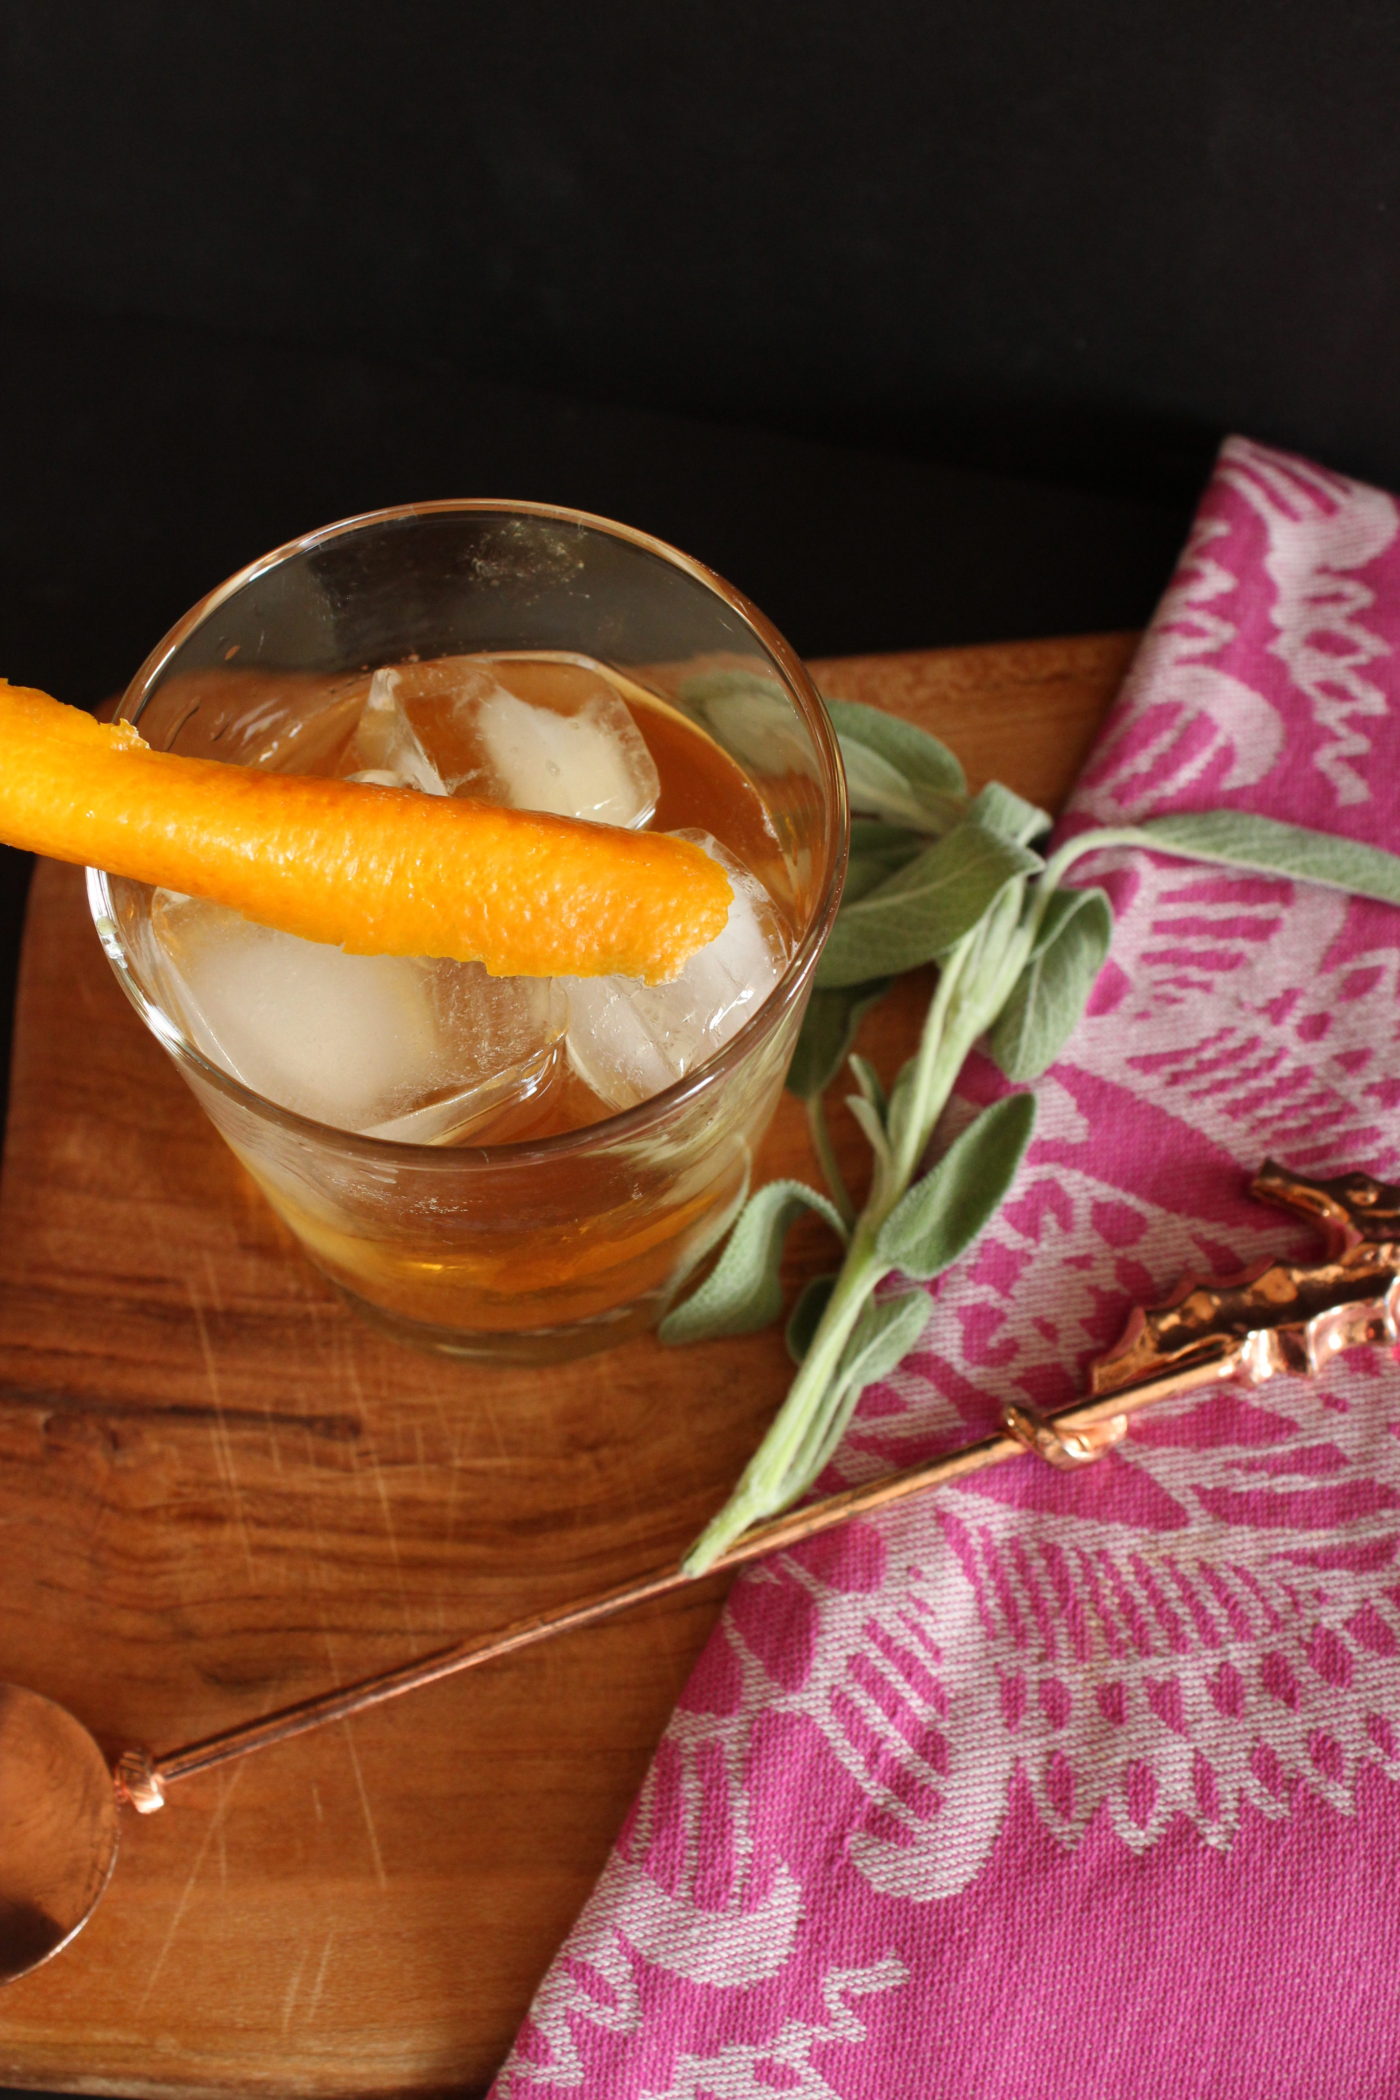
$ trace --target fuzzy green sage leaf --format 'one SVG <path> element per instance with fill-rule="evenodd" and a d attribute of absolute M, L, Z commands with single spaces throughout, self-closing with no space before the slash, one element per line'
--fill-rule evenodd
<path fill-rule="evenodd" d="M 805 771 L 811 766 L 811 743 L 787 692 L 777 680 L 753 670 L 725 669 L 695 674 L 680 683 L 676 694 L 681 704 L 708 724 L 726 749 L 746 763 L 765 771 L 779 771 L 788 766 Z"/>
<path fill-rule="evenodd" d="M 1246 812 L 1214 811 L 1156 817 L 1108 834 L 1109 843 L 1129 843 L 1256 872 L 1301 879 L 1393 904 L 1400 904 L 1400 858 L 1384 849 Z M 1087 846 L 1095 836 L 1091 834 L 1082 842 Z"/>
<path fill-rule="evenodd" d="M 998 782 L 990 782 L 980 792 L 968 809 L 968 819 L 1023 847 L 1049 831 L 1053 821 L 1048 813 Z"/>
<path fill-rule="evenodd" d="M 849 905 L 915 859 L 928 845 L 928 838 L 908 828 L 871 818 L 857 818 L 852 822 L 847 872 L 842 902 Z"/>
<path fill-rule="evenodd" d="M 1037 872 L 1043 864 L 1037 855 L 970 819 L 964 819 L 955 829 L 839 914 L 818 967 L 816 984 L 826 989 L 867 982 L 875 975 L 895 975 L 942 956 L 977 926 L 1008 883 Z"/>
<path fill-rule="evenodd" d="M 884 1221 L 874 1244 L 879 1261 L 923 1282 L 941 1273 L 968 1248 L 1000 1205 L 1022 1160 L 1034 1127 L 1036 1104 L 1031 1093 L 1016 1093 L 990 1106 L 962 1131 L 930 1171 L 907 1191 Z"/>
<path fill-rule="evenodd" d="M 788 1353 L 794 1364 L 800 1364 L 804 1359 L 818 1325 L 824 1314 L 836 1280 L 834 1272 L 810 1278 L 803 1286 L 794 1304 L 785 1329 L 785 1341 Z"/>
<path fill-rule="evenodd" d="M 893 1372 L 918 1342 L 928 1323 L 931 1307 L 929 1296 L 921 1290 L 914 1291 L 872 1302 L 864 1312 L 841 1361 L 838 1375 L 857 1398 L 862 1389 Z"/>
<path fill-rule="evenodd" d="M 872 982 L 833 989 L 818 989 L 812 994 L 786 1081 L 788 1091 L 806 1101 L 821 1095 L 844 1067 L 864 1016 L 889 989 L 890 979 L 882 978 Z"/>
<path fill-rule="evenodd" d="M 941 830 L 960 813 L 968 793 L 963 769 L 953 753 L 933 735 L 898 717 L 863 704 L 824 696 L 824 703 L 840 743 L 852 808 L 925 829 L 931 817 Z"/>
<path fill-rule="evenodd" d="M 916 1290 L 904 1295 L 870 1302 L 864 1310 L 842 1358 L 834 1380 L 841 1394 L 837 1405 L 820 1424 L 814 1424 L 811 1439 L 798 1453 L 787 1486 L 795 1496 L 824 1468 L 840 1444 L 863 1391 L 893 1371 L 919 1342 L 930 1318 L 930 1302 L 924 1291 Z"/>
<path fill-rule="evenodd" d="M 1110 947 L 1113 921 L 1107 897 L 1098 889 L 1055 891 L 1050 898 L 1033 953 L 987 1037 L 986 1049 L 1007 1078 L 1019 1083 L 1035 1080 L 1051 1065 L 1080 1019 Z"/>
<path fill-rule="evenodd" d="M 764 1185 L 751 1197 L 737 1219 L 715 1267 L 699 1288 L 668 1314 L 659 1329 L 660 1340 L 673 1345 L 757 1331 L 778 1319 L 782 1309 L 780 1266 L 786 1233 L 804 1209 L 817 1213 L 845 1241 L 846 1227 L 833 1203 L 824 1194 L 796 1180 L 781 1180 Z"/>

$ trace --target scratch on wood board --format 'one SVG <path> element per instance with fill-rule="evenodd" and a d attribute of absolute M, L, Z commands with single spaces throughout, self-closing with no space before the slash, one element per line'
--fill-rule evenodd
<path fill-rule="evenodd" d="M 395 1527 L 394 1512 L 381 1467 L 376 1460 L 373 1466 L 373 1479 L 383 1511 L 384 1523 L 387 1540 L 394 1565 L 396 1582 L 399 1593 L 406 1628 L 411 1628 L 412 1621 Z"/>
<path fill-rule="evenodd" d="M 281 2028 L 284 2037 L 290 2033 L 299 1990 L 310 1956 L 310 1950 L 306 1948 L 297 1962 L 289 1979 L 283 2002 Z"/>
<path fill-rule="evenodd" d="M 250 1577 L 254 1571 L 253 1553 L 235 1466 L 232 1443 L 224 1418 L 223 1401 L 216 1359 L 202 1307 L 193 1287 L 187 1280 L 187 1293 L 198 1336 L 214 1412 L 211 1428 L 220 1470 L 229 1488 L 234 1523 L 239 1535 L 246 1564 Z"/>
<path fill-rule="evenodd" d="M 309 2024 L 314 2018 L 320 2002 L 328 1970 L 336 1933 L 332 1928 L 327 1933 L 320 1960 L 302 2016 L 304 2024 Z"/>
<path fill-rule="evenodd" d="M 145 1986 L 136 2009 L 138 2017 L 144 2012 L 151 1998 L 191 1899 L 208 1853 L 220 1834 L 235 1792 L 247 1767 L 240 1765 L 223 1776 L 220 1799 L 193 1860 L 188 1876 L 169 1923 L 160 1949 L 148 1972 Z"/>
<path fill-rule="evenodd" d="M 413 1624 L 398 1542 L 394 1508 L 387 1488 L 383 1466 L 372 1445 L 365 1454 L 382 1511 L 386 1538 L 393 1563 L 405 1628 L 411 1631 Z M 346 1360 L 346 1375 L 357 1405 L 363 1414 L 365 1408 L 365 1395 L 353 1362 Z M 359 1470 L 359 1452 L 356 1452 L 356 1470 Z"/>
<path fill-rule="evenodd" d="M 377 1829 L 354 1738 L 354 1723 L 348 1720 L 342 1724 L 341 1732 L 345 1742 L 359 1793 L 377 1881 L 382 1888 L 388 1888 L 388 1879 L 381 1851 Z"/>
<path fill-rule="evenodd" d="M 208 1250 L 204 1250 L 201 1264 L 204 1270 L 209 1302 L 216 1312 L 222 1312 L 224 1308 L 217 1269 Z"/>

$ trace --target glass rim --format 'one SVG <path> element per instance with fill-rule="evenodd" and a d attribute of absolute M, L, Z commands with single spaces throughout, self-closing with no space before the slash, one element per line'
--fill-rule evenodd
<path fill-rule="evenodd" d="M 537 517 L 589 529 L 620 540 L 688 574 L 737 613 L 778 669 L 812 737 L 827 802 L 832 850 L 820 897 L 781 977 L 757 1010 L 712 1059 L 652 1097 L 583 1126 L 540 1139 L 490 1144 L 427 1145 L 347 1131 L 284 1107 L 247 1086 L 205 1056 L 146 990 L 119 930 L 107 872 L 91 866 L 86 871 L 88 904 L 100 942 L 127 998 L 175 1062 L 192 1066 L 202 1083 L 283 1129 L 372 1158 L 445 1172 L 471 1158 L 482 1168 L 550 1163 L 599 1143 L 632 1142 L 717 1086 L 761 1045 L 806 988 L 839 906 L 848 857 L 849 813 L 844 768 L 830 719 L 801 658 L 760 610 L 717 572 L 658 537 L 594 513 L 534 501 L 503 498 L 443 498 L 358 513 L 289 540 L 245 565 L 199 599 L 155 645 L 123 692 L 115 717 L 136 721 L 157 680 L 185 643 L 220 607 L 273 568 L 366 528 L 418 517 L 496 512 Z"/>

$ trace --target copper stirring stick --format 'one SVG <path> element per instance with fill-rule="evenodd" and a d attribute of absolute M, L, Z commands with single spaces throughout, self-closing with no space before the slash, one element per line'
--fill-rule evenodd
<path fill-rule="evenodd" d="M 754 1526 L 712 1564 L 714 1572 L 732 1568 L 1029 1451 L 1067 1470 L 1094 1462 L 1125 1438 L 1131 1414 L 1158 1400 L 1229 1381 L 1255 1385 L 1281 1372 L 1316 1376 L 1342 1348 L 1400 1341 L 1400 1189 L 1359 1172 L 1311 1182 L 1267 1161 L 1252 1186 L 1257 1196 L 1320 1224 L 1328 1242 L 1320 1262 L 1269 1261 L 1226 1283 L 1189 1278 L 1162 1307 L 1133 1310 L 1121 1342 L 1092 1366 L 1086 1396 L 1048 1417 L 1008 1404 L 999 1432 L 945 1456 L 854 1487 Z M 129 1748 L 108 1775 L 96 1743 L 64 1709 L 18 1687 L 0 1689 L 0 1982 L 37 1964 L 79 1930 L 102 1893 L 116 1856 L 119 1801 L 148 1814 L 162 1806 L 170 1785 L 459 1672 L 678 1590 L 697 1578 L 669 1563 L 627 1583 L 458 1643 L 164 1754 Z M 14 1800 L 26 1804 L 16 1842 Z"/>
<path fill-rule="evenodd" d="M 1129 1416 L 1152 1402 L 1231 1379 L 1254 1385 L 1283 1370 L 1314 1376 L 1340 1348 L 1400 1339 L 1400 1191 L 1356 1173 L 1328 1182 L 1302 1180 L 1268 1161 L 1252 1185 L 1256 1196 L 1323 1223 L 1330 1239 L 1326 1259 L 1313 1265 L 1274 1262 L 1228 1284 L 1190 1280 L 1160 1309 L 1134 1309 L 1121 1342 L 1091 1366 L 1087 1396 L 1046 1418 L 1008 1404 L 998 1433 L 949 1454 L 837 1493 L 754 1526 L 713 1562 L 711 1572 L 724 1571 L 803 1542 L 835 1526 L 1031 1451 L 1060 1468 L 1074 1468 L 1098 1459 L 1126 1436 Z M 462 1642 L 157 1757 L 143 1750 L 126 1751 L 115 1768 L 119 1788 L 142 1813 L 159 1809 L 170 1784 L 451 1675 L 676 1591 L 696 1579 L 671 1562 L 619 1586 Z"/>

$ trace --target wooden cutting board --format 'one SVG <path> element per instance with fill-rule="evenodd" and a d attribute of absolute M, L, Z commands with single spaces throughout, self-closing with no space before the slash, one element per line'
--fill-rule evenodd
<path fill-rule="evenodd" d="M 401 1350 L 363 1327 L 303 1261 L 125 1003 L 96 944 L 77 871 L 43 864 L 34 881 L 21 983 L 0 1225 L 0 1673 L 68 1704 L 105 1744 L 168 1748 L 330 1685 L 612 1583 L 678 1552 L 722 1498 L 784 1390 L 787 1364 L 777 1334 L 672 1353 L 647 1340 L 573 1366 L 492 1373 Z M 162 1815 L 128 1819 L 113 1884 L 86 1933 L 48 1966 L 0 1993 L 0 2083 L 158 2095 L 484 2093 L 556 1948 L 588 1893 L 723 1594 L 719 1579 L 624 1619 L 448 1683 L 179 1788 Z M 959 751 L 975 781 L 994 776 L 1048 806 L 1060 803 L 1127 663 L 1130 636 L 840 661 L 817 667 L 826 691 L 890 707 L 932 727 Z M 763 1163 L 774 1173 L 809 1172 L 801 1115 L 787 1101 Z M 870 1054 L 893 1062 L 916 1025 L 914 988 L 870 1025 Z M 822 1265 L 816 1236 L 794 1245 L 794 1272 Z"/>

